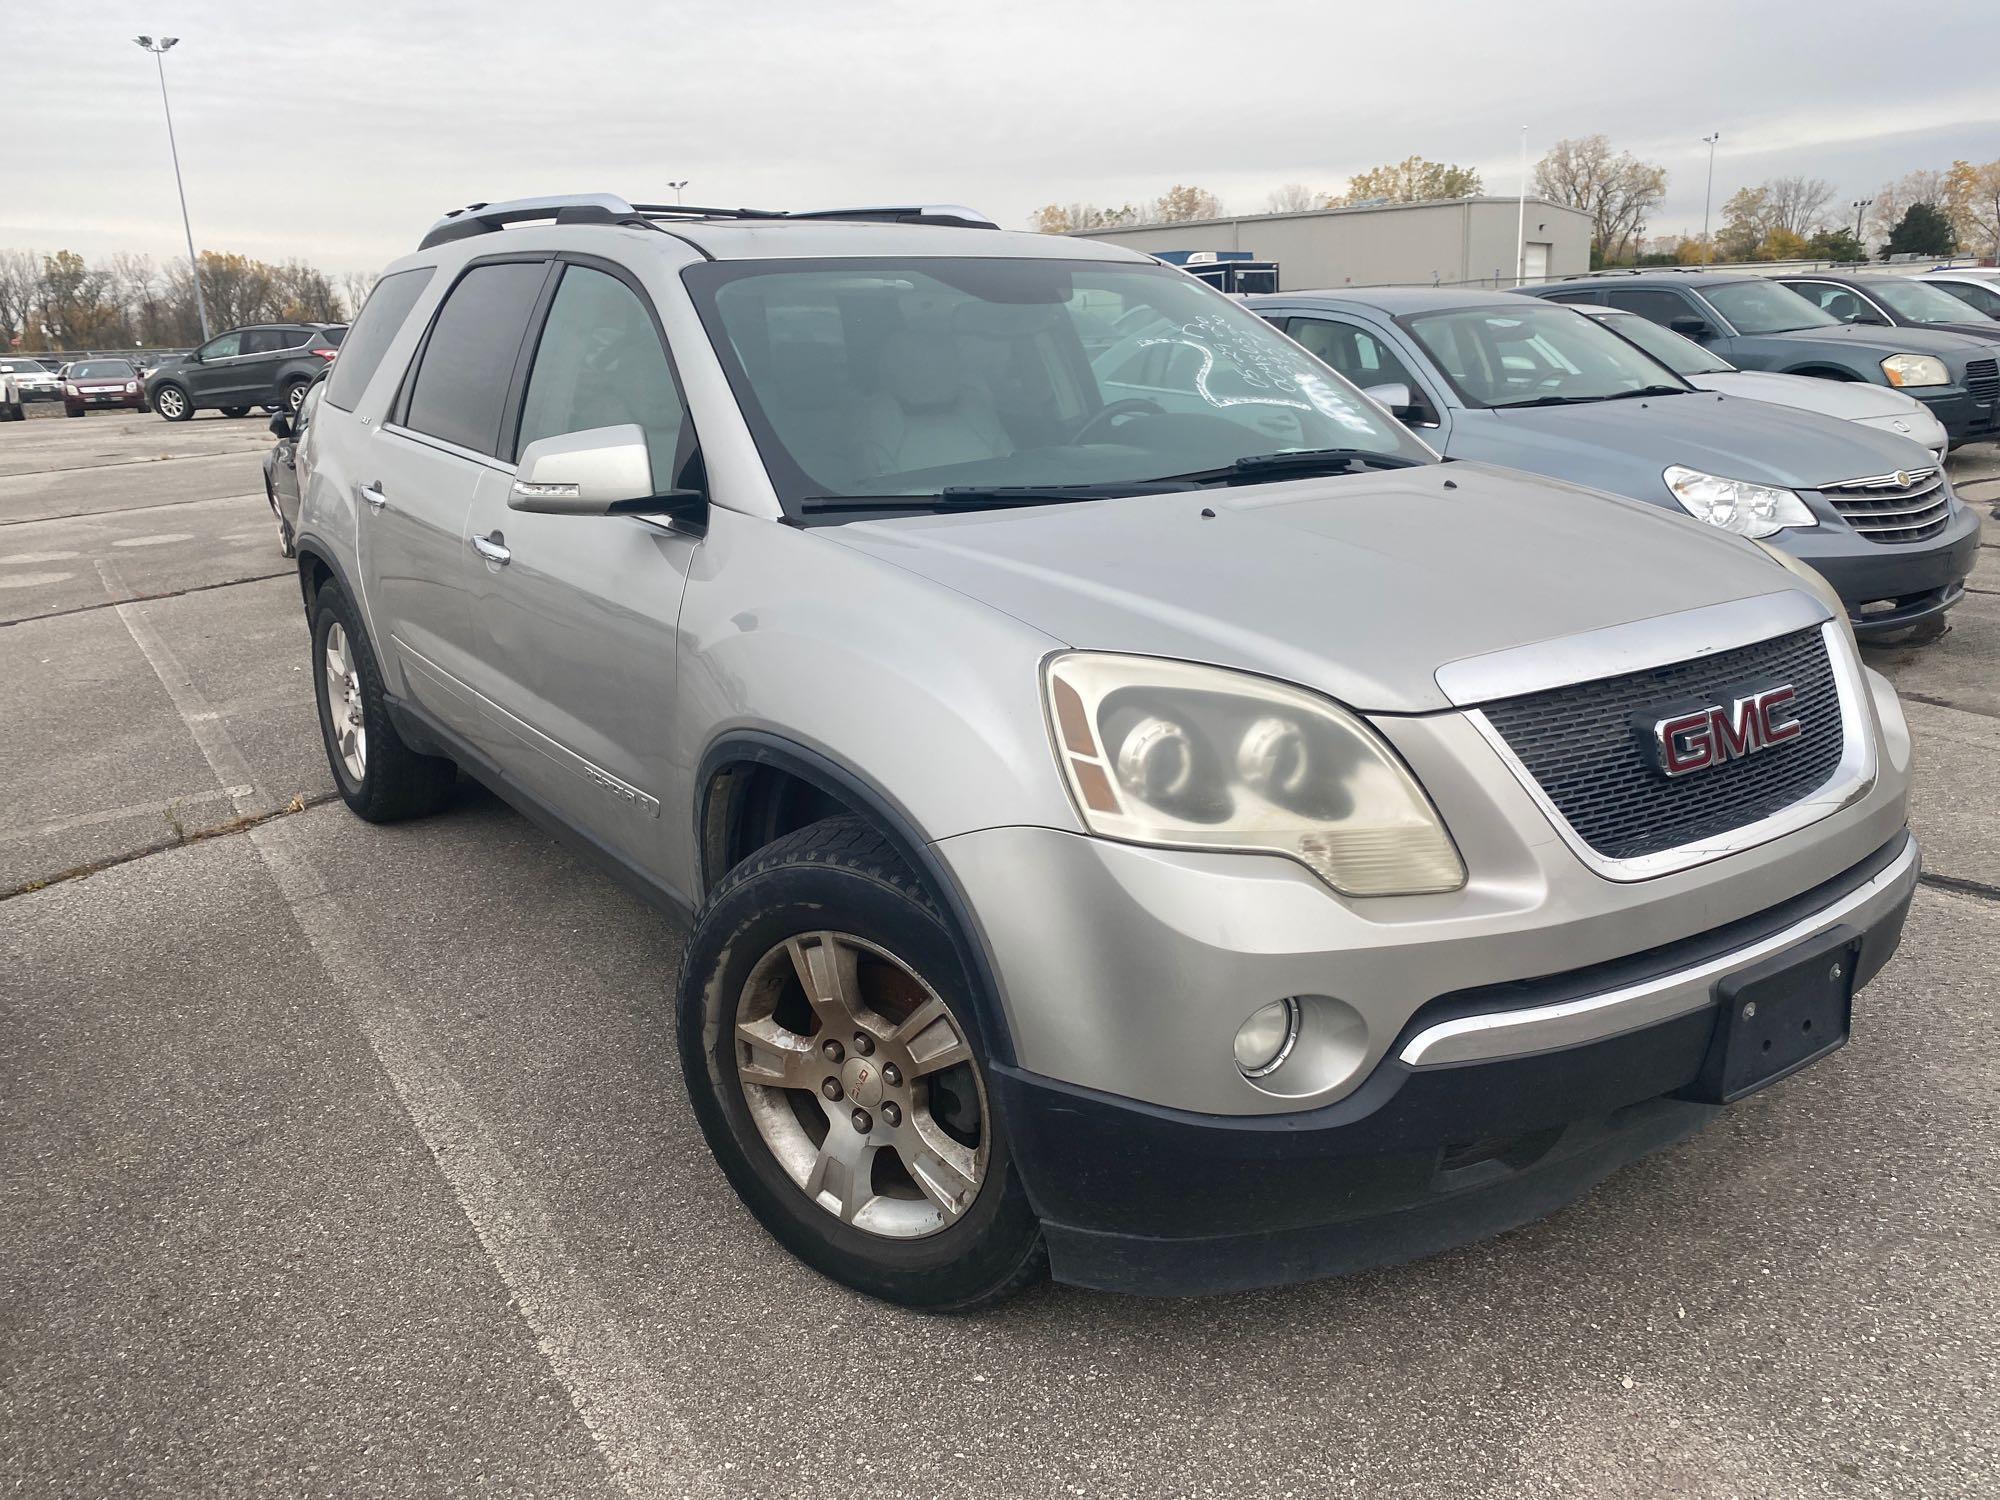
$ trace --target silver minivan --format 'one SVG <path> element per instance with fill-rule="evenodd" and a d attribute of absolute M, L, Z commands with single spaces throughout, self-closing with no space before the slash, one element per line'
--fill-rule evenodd
<path fill-rule="evenodd" d="M 1893 691 L 1861 662 L 1838 602 L 1814 574 L 1771 549 L 1657 508 L 1436 453 L 1254 314 L 1178 271 L 1117 247 L 996 230 L 968 210 L 917 208 L 783 214 L 640 205 L 594 194 L 450 214 L 386 273 L 350 332 L 317 411 L 295 538 L 328 759 L 347 805 L 376 822 L 442 809 L 464 772 L 586 850 L 690 930 L 681 977 L 652 997 L 679 1040 L 687 1098 L 728 1178 L 768 1230 L 814 1267 L 872 1295 L 933 1310 L 987 1302 L 1042 1277 L 1153 1294 L 1255 1287 L 1404 1259 L 1530 1220 L 1846 1041 L 1855 994 L 1894 952 L 1919 865 L 1905 815 L 1911 746 Z"/>

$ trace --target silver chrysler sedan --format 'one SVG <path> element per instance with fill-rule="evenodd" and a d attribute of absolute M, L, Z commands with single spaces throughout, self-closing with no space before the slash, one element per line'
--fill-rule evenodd
<path fill-rule="evenodd" d="M 729 1180 L 768 1230 L 814 1268 L 875 1296 L 930 1310 L 978 1305 L 1042 1277 L 1152 1294 L 1257 1287 L 1405 1259 L 1530 1220 L 1846 1041 L 1856 993 L 1894 952 L 1919 865 L 1905 816 L 1910 743 L 1893 691 L 1861 662 L 1839 601 L 1812 572 L 1774 550 L 1654 506 L 1437 454 L 1263 320 L 1178 271 L 1112 246 L 998 231 L 967 210 L 711 211 L 589 195 L 461 210 L 390 267 L 348 337 L 317 410 L 295 536 L 324 741 L 347 805 L 375 822 L 439 810 L 463 771 L 585 849 L 691 931 L 677 990 L 661 975 L 658 1017 L 676 1030 L 689 1103 Z"/>

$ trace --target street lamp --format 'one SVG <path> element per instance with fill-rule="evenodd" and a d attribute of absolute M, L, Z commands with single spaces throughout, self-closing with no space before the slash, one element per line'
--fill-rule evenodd
<path fill-rule="evenodd" d="M 1866 255 L 1866 245 L 1862 240 L 1863 228 L 1863 217 L 1865 210 L 1870 206 L 1872 199 L 1854 200 L 1850 205 L 1856 212 L 1855 238 L 1857 242 L 1862 242 L 1864 253 L 1864 260 Z"/>
<path fill-rule="evenodd" d="M 1707 186 L 1705 190 L 1703 240 L 1706 263 L 1713 264 L 1713 249 L 1710 237 L 1710 206 L 1712 202 L 1713 173 L 1715 150 L 1719 137 L 1719 131 L 1702 139 L 1710 147 L 1707 178 Z"/>
<path fill-rule="evenodd" d="M 682 201 L 682 190 L 689 184 L 689 180 L 683 179 L 676 181 L 671 181 L 667 184 L 675 191 L 677 207 Z"/>
<path fill-rule="evenodd" d="M 173 163 L 193 281 L 202 340 L 206 342 L 209 336 L 209 328 L 200 280 L 198 259 L 194 246 L 175 140 L 162 60 L 164 53 L 177 44 L 179 38 L 141 35 L 133 38 L 135 43 L 154 55 L 160 83 Z"/>

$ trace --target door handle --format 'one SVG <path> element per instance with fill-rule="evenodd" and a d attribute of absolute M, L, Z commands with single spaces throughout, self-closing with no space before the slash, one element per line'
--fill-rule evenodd
<path fill-rule="evenodd" d="M 503 566 L 511 561 L 511 550 L 504 545 L 503 533 L 496 531 L 485 536 L 475 535 L 470 538 L 471 545 L 486 561 Z"/>
<path fill-rule="evenodd" d="M 361 485 L 358 492 L 361 498 L 369 505 L 371 512 L 378 513 L 387 505 L 387 498 L 378 481 L 377 483 Z"/>

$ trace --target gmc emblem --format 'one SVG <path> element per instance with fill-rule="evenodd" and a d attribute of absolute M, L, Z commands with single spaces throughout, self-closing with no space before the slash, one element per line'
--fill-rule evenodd
<path fill-rule="evenodd" d="M 1669 778 L 1715 767 L 1800 737 L 1804 725 L 1789 712 L 1797 694 L 1793 685 L 1786 684 L 1740 693 L 1727 707 L 1709 704 L 1654 719 L 1644 740 L 1651 760 Z"/>

